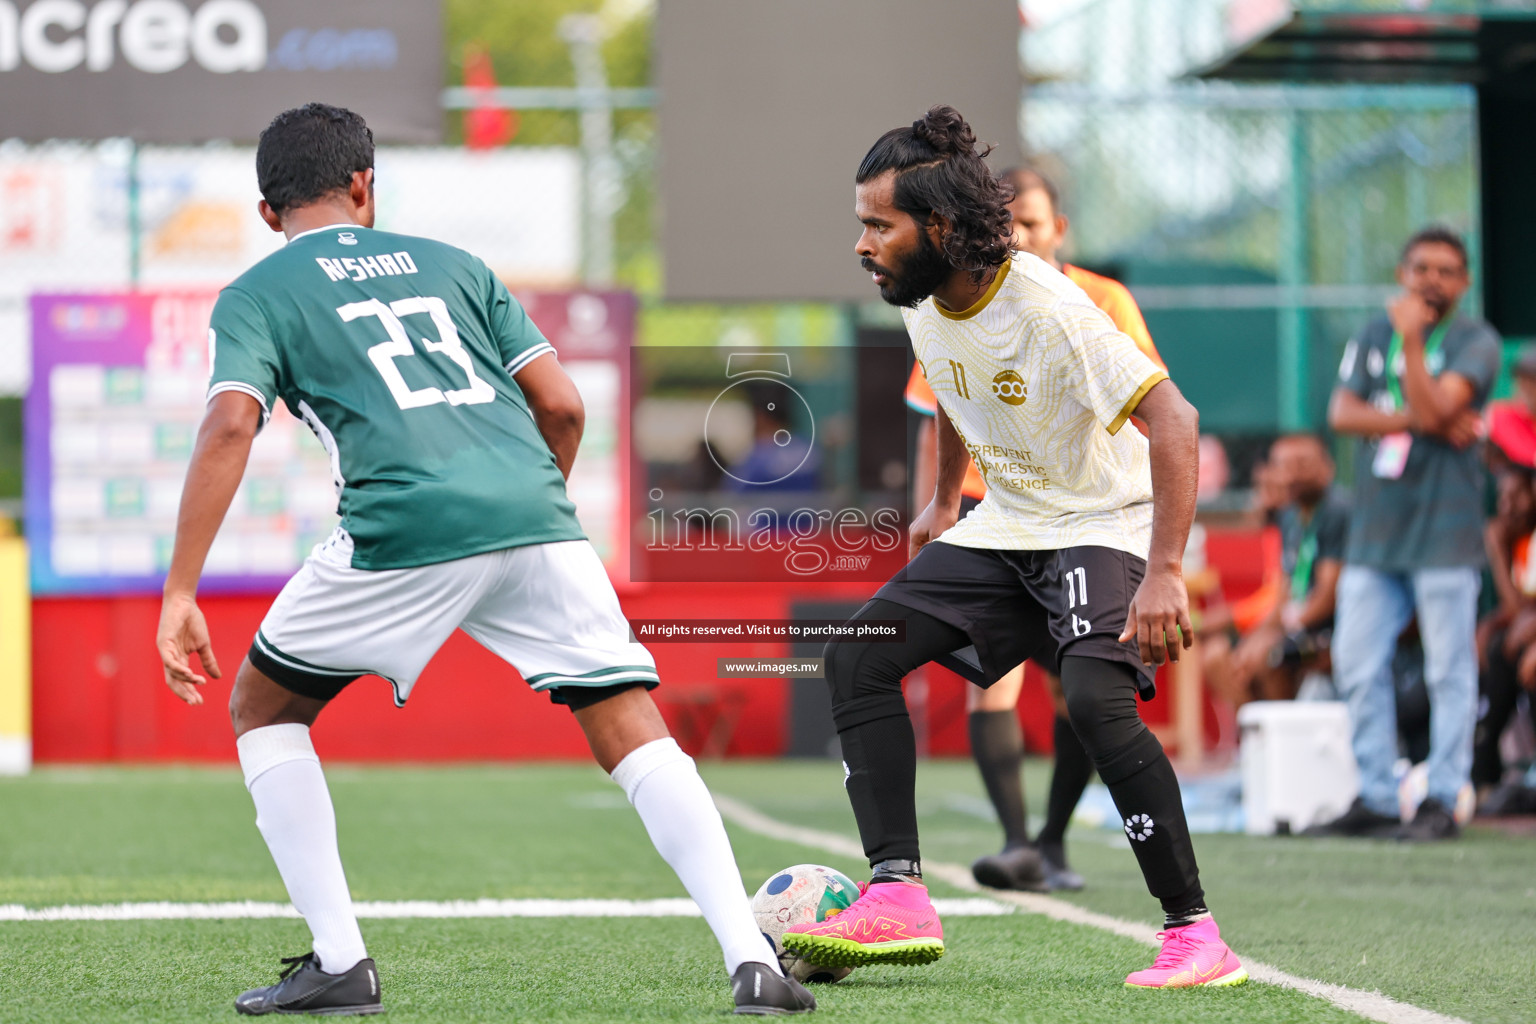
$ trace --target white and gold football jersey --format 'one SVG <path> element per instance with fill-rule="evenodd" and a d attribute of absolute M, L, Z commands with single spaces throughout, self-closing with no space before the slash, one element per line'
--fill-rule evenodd
<path fill-rule="evenodd" d="M 903 314 L 913 349 L 944 412 L 960 434 L 989 489 L 981 504 L 941 537 L 946 543 L 975 548 L 1034 550 L 1100 545 L 1147 557 L 1152 515 L 1149 447 L 1137 429 L 1122 429 L 1142 397 L 1167 375 L 1070 280 L 1045 261 L 1022 251 L 1002 266 L 986 292 L 968 309 L 955 313 L 942 308 L 931 297 Z"/>

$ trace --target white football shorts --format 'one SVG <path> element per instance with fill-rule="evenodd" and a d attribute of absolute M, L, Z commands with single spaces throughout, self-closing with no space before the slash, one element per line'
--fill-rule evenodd
<path fill-rule="evenodd" d="M 262 623 L 248 655 L 255 667 L 284 687 L 302 695 L 327 701 L 358 676 L 376 674 L 391 682 L 397 706 L 403 706 L 422 670 L 455 629 L 460 629 L 515 668 L 535 691 L 640 684 L 653 689 L 659 682 L 652 656 L 632 635 L 602 563 L 588 540 L 563 541 L 516 547 L 435 564 L 396 570 L 364 570 L 350 567 L 350 538 L 339 532 L 315 550 L 279 594 Z"/>

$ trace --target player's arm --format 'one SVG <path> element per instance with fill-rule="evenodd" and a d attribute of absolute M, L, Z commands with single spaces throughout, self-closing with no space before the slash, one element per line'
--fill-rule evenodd
<path fill-rule="evenodd" d="M 1471 382 L 1456 373 L 1446 373 L 1437 378 L 1428 373 L 1425 356 L 1426 335 L 1435 319 L 1433 310 L 1417 294 L 1405 293 L 1388 305 L 1388 313 L 1394 329 L 1403 339 L 1404 370 L 1402 383 L 1404 400 L 1419 429 L 1424 432 L 1439 434 L 1446 430 L 1458 415 L 1469 408 L 1475 396 Z"/>
<path fill-rule="evenodd" d="M 1510 618 L 1525 602 L 1513 579 L 1512 570 L 1512 548 L 1509 523 L 1503 516 L 1495 516 L 1485 525 L 1484 540 L 1489 569 L 1499 602 L 1498 613 L 1506 619 Z"/>
<path fill-rule="evenodd" d="M 1293 629 L 1313 629 L 1332 618 L 1335 614 L 1337 586 L 1343 563 L 1337 559 L 1320 558 L 1314 566 L 1310 590 L 1302 604 L 1283 625 Z"/>
<path fill-rule="evenodd" d="M 191 670 L 190 654 L 196 652 L 205 670 L 216 679 L 222 675 L 212 650 L 206 623 L 196 604 L 196 592 L 206 558 L 243 476 L 253 440 L 263 421 L 263 407 L 253 396 L 239 391 L 226 391 L 213 396 L 201 424 L 182 493 L 171 564 L 164 587 L 162 610 L 156 640 L 169 688 L 187 704 L 198 705 L 204 701 L 197 687 L 207 679 Z"/>
<path fill-rule="evenodd" d="M 1330 399 L 1327 422 L 1334 432 L 1367 437 L 1377 437 L 1409 430 L 1413 427 L 1412 416 L 1406 411 L 1383 411 L 1367 400 L 1372 386 L 1367 369 L 1375 349 L 1362 336 L 1350 340 L 1345 347 L 1340 367 L 1337 385 Z M 1377 331 L 1374 324 L 1368 331 Z"/>
<path fill-rule="evenodd" d="M 1198 412 L 1166 377 L 1149 389 L 1132 412 L 1148 424 L 1153 501 L 1153 522 L 1146 574 L 1132 600 L 1121 642 L 1136 638 L 1143 663 L 1152 665 L 1179 658 L 1180 645 L 1189 647 L 1193 640 L 1187 593 L 1182 576 L 1182 559 L 1194 517 L 1198 468 Z"/>
<path fill-rule="evenodd" d="M 1338 433 L 1375 437 L 1410 430 L 1413 426 L 1412 417 L 1406 411 L 1385 412 L 1377 408 L 1344 385 L 1336 387 L 1331 397 L 1328 412 L 1328 422 L 1331 429 Z"/>
<path fill-rule="evenodd" d="M 930 503 L 912 524 L 909 541 L 909 557 L 914 557 L 922 547 L 959 521 L 961 491 L 969 456 L 963 440 L 941 407 L 935 411 L 934 419 L 937 435 L 937 456 L 934 491 Z"/>
<path fill-rule="evenodd" d="M 529 362 L 512 377 L 523 392 L 538 429 L 548 445 L 563 476 L 568 479 L 584 430 L 584 406 L 577 388 L 550 352 Z"/>
<path fill-rule="evenodd" d="M 915 457 L 912 479 L 912 496 L 911 507 L 916 513 L 925 509 L 934 491 L 937 473 L 937 435 L 934 416 L 939 404 L 929 385 L 920 362 L 914 362 L 904 394 L 907 407 L 921 416 L 917 431 Z"/>

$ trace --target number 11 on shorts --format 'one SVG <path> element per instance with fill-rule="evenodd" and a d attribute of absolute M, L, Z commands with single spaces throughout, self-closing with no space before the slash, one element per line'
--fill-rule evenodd
<path fill-rule="evenodd" d="M 1085 567 L 1070 568 L 1065 575 L 1069 610 L 1087 604 L 1086 577 Z M 1091 623 L 1074 612 L 1071 617 L 1072 627 L 1075 636 L 1083 636 L 1091 631 Z"/>

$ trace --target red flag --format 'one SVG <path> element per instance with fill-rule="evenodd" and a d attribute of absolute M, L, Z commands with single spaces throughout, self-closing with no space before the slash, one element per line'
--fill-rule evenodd
<path fill-rule="evenodd" d="M 468 149 L 490 149 L 504 145 L 515 136 L 518 126 L 517 112 L 496 106 L 493 91 L 497 85 L 491 60 L 487 51 L 483 46 L 472 44 L 466 50 L 464 65 L 464 86 L 476 93 L 476 106 L 465 113 L 464 130 L 465 144 Z"/>

